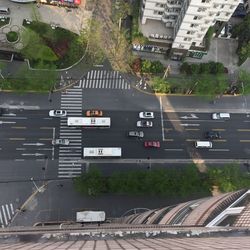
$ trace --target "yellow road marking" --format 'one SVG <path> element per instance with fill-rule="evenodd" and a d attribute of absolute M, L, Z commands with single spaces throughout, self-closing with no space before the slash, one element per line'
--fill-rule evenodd
<path fill-rule="evenodd" d="M 226 142 L 228 140 L 222 139 L 216 139 L 212 141 L 221 142 Z"/>
<path fill-rule="evenodd" d="M 164 141 L 173 141 L 173 139 L 164 139 Z"/>
<path fill-rule="evenodd" d="M 53 127 L 40 127 L 40 129 L 53 129 Z"/>
<path fill-rule="evenodd" d="M 237 129 L 237 131 L 242 132 L 250 132 L 250 129 Z"/>
<path fill-rule="evenodd" d="M 247 143 L 249 143 L 250 141 L 250 140 L 240 140 L 240 142 Z"/>
<path fill-rule="evenodd" d="M 17 129 L 26 129 L 28 127 L 17 126 L 13 126 L 10 128 Z"/>
<path fill-rule="evenodd" d="M 197 131 L 201 129 L 197 129 L 193 128 L 194 129 L 189 128 L 191 129 L 184 129 L 187 131 Z"/>
<path fill-rule="evenodd" d="M 25 140 L 25 138 L 9 138 L 9 140 Z"/>
<path fill-rule="evenodd" d="M 38 139 L 42 141 L 43 140 L 48 141 L 53 139 L 50 138 L 40 138 Z"/>
<path fill-rule="evenodd" d="M 225 131 L 225 129 L 212 129 L 212 131 Z"/>

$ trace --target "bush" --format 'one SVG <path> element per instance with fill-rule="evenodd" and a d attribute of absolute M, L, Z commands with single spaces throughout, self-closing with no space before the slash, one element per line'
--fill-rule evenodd
<path fill-rule="evenodd" d="M 142 63 L 142 69 L 141 69 L 143 73 L 163 73 L 165 68 L 161 62 L 157 61 L 155 61 L 143 60 Z"/>
<path fill-rule="evenodd" d="M 11 42 L 16 42 L 18 39 L 18 33 L 13 31 L 11 31 L 7 33 L 6 36 L 8 41 Z"/>
<path fill-rule="evenodd" d="M 156 77 L 152 79 L 152 86 L 151 86 L 153 90 L 157 93 L 170 93 L 171 91 L 171 85 L 165 80 L 159 77 Z"/>

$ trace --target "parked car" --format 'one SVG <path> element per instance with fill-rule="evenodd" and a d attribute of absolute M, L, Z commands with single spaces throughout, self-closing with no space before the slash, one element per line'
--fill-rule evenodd
<path fill-rule="evenodd" d="M 215 131 L 209 131 L 205 133 L 205 138 L 208 139 L 220 139 L 221 137 L 220 133 Z"/>
<path fill-rule="evenodd" d="M 154 117 L 154 113 L 152 112 L 140 112 L 139 114 L 139 118 L 146 119 L 153 119 Z"/>
<path fill-rule="evenodd" d="M 149 147 L 154 148 L 160 148 L 160 142 L 158 141 L 145 141 L 144 144 L 145 149 L 146 148 L 151 148 Z"/>
<path fill-rule="evenodd" d="M 91 117 L 99 117 L 103 116 L 103 111 L 99 110 L 90 110 L 86 111 L 86 116 Z"/>
<path fill-rule="evenodd" d="M 137 121 L 137 127 L 145 127 L 143 128 L 153 127 L 153 122 L 151 121 Z"/>
<path fill-rule="evenodd" d="M 53 139 L 52 141 L 52 145 L 69 145 L 69 143 L 70 143 L 68 139 Z"/>
<path fill-rule="evenodd" d="M 67 116 L 67 111 L 65 110 L 50 110 L 49 112 L 49 116 L 52 117 L 63 117 Z"/>
<path fill-rule="evenodd" d="M 128 133 L 128 137 L 132 137 L 143 138 L 144 136 L 144 132 L 142 131 L 129 131 Z"/>

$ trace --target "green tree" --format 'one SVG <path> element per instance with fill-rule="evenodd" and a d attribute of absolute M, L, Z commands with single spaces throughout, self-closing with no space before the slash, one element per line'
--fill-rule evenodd
<path fill-rule="evenodd" d="M 81 193 L 86 195 L 95 196 L 99 195 L 105 192 L 106 190 L 106 183 L 103 181 L 105 180 L 101 173 L 99 169 L 91 167 L 88 173 L 85 173 L 80 176 L 81 177 L 76 177 L 74 180 L 74 185 L 76 190 Z"/>
<path fill-rule="evenodd" d="M 239 75 L 239 80 L 241 89 L 241 93 L 246 95 L 250 93 L 250 73 L 248 73 L 248 72 L 244 70 L 240 70 Z"/>
<path fill-rule="evenodd" d="M 250 57 L 250 41 L 249 41 L 246 43 L 242 44 L 242 46 L 239 50 L 239 56 L 240 62 L 244 62 L 246 59 Z"/>
<path fill-rule="evenodd" d="M 152 80 L 152 86 L 153 90 L 157 93 L 170 93 L 171 91 L 171 85 L 166 81 L 168 80 L 163 79 L 160 77 L 154 77 Z"/>

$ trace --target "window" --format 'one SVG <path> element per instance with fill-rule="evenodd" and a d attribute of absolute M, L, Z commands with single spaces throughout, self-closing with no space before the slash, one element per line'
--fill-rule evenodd
<path fill-rule="evenodd" d="M 194 16 L 193 20 L 197 20 L 198 18 L 198 16 Z"/>
<path fill-rule="evenodd" d="M 163 7 L 165 7 L 165 4 L 159 3 L 155 3 L 155 7 L 165 8 Z"/>
<path fill-rule="evenodd" d="M 156 15 L 163 15 L 163 11 L 154 11 L 153 14 Z"/>
<path fill-rule="evenodd" d="M 222 8 L 220 9 L 224 8 L 225 5 L 223 3 L 220 8 Z"/>
<path fill-rule="evenodd" d="M 197 12 L 202 12 L 206 11 L 206 8 L 199 8 L 198 7 Z"/>

